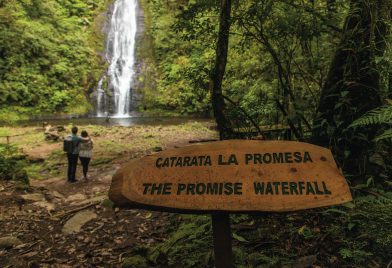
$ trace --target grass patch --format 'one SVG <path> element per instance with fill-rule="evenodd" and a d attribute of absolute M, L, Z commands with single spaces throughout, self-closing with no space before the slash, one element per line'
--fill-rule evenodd
<path fill-rule="evenodd" d="M 116 157 L 104 157 L 100 158 L 97 158 L 92 160 L 90 164 L 92 166 L 99 166 L 108 164 L 112 162 L 115 158 Z"/>
<path fill-rule="evenodd" d="M 11 135 L 12 131 L 10 127 L 0 127 L 0 136 L 7 136 L 12 135 L 12 133 Z"/>
<path fill-rule="evenodd" d="M 36 163 L 38 164 L 30 164 L 25 167 L 25 169 L 27 173 L 29 178 L 32 179 L 43 179 L 42 173 L 45 168 L 44 169 L 44 164 L 40 163 Z"/>
<path fill-rule="evenodd" d="M 22 120 L 26 120 L 29 118 L 29 114 L 31 114 L 31 109 L 23 107 L 11 106 L 9 107 L 0 109 L 0 122 L 3 123 L 11 125 L 15 124 L 18 121 Z"/>
<path fill-rule="evenodd" d="M 23 185 L 27 187 L 29 184 L 29 180 L 28 175 L 25 169 L 26 165 L 27 165 L 26 156 L 15 146 L 0 143 L 0 179 L 5 180 L 12 180 L 16 181 L 19 185 Z"/>
<path fill-rule="evenodd" d="M 129 127 L 113 126 L 88 125 L 79 127 L 80 131 L 86 129 L 94 141 L 93 157 L 90 165 L 96 169 L 106 168 L 114 162 L 121 163 L 135 157 L 139 157 L 150 151 L 155 147 L 162 147 L 173 146 L 173 144 L 184 143 L 194 138 L 210 138 L 217 134 L 208 129 L 204 123 L 193 122 L 175 126 L 133 126 Z M 45 140 L 43 131 L 34 127 L 0 127 L 0 135 L 8 135 L 25 134 L 14 139 L 11 139 L 11 143 L 21 148 L 35 158 L 45 157 L 45 162 L 41 163 L 28 163 L 26 170 L 32 179 L 46 179 L 55 176 L 63 175 L 67 165 L 67 158 L 63 151 L 61 142 L 54 144 Z M 66 131 L 58 134 L 65 136 L 70 132 L 72 124 L 65 125 Z"/>

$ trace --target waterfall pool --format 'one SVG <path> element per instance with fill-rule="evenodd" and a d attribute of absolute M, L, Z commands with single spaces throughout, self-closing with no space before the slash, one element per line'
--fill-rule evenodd
<path fill-rule="evenodd" d="M 42 127 L 43 123 L 47 123 L 53 126 L 61 125 L 63 126 L 71 124 L 79 126 L 88 125 L 116 126 L 123 126 L 127 127 L 131 126 L 154 125 L 178 125 L 190 122 L 209 122 L 213 123 L 213 119 L 190 117 L 152 117 L 134 116 L 136 117 L 118 118 L 90 117 L 78 118 L 69 118 L 45 119 L 43 118 L 17 122 L 16 124 L 20 126 L 33 126 Z"/>

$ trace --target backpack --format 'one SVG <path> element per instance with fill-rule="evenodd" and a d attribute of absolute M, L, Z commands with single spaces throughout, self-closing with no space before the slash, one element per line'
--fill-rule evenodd
<path fill-rule="evenodd" d="M 63 151 L 69 154 L 72 154 L 74 150 L 75 146 L 74 142 L 72 140 L 72 136 L 68 136 L 64 139 L 63 146 Z"/>

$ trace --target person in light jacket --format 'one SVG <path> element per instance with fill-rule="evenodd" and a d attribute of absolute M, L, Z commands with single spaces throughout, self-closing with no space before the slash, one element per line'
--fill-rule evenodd
<path fill-rule="evenodd" d="M 82 164 L 83 170 L 84 180 L 87 181 L 87 176 L 88 168 L 92 155 L 93 143 L 92 139 L 88 135 L 87 131 L 83 130 L 81 133 L 81 135 L 84 140 L 79 145 L 79 158 Z"/>

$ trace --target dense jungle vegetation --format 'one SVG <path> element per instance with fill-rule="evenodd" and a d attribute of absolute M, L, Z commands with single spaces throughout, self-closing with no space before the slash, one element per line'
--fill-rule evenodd
<path fill-rule="evenodd" d="M 292 216 L 232 217 L 233 223 L 260 224 L 252 231 L 245 231 L 233 236 L 238 243 L 235 259 L 239 267 L 245 263 L 253 267 L 280 267 L 292 262 L 289 251 L 298 247 L 299 237 L 314 237 L 306 253 L 319 255 L 328 252 L 323 264 L 327 267 L 372 267 L 372 262 L 388 263 L 391 257 L 391 234 L 384 219 L 391 217 L 392 134 L 391 69 L 391 45 L 390 28 L 392 1 L 284 1 L 235 1 L 215 1 L 145 1 L 155 61 L 151 73 L 155 83 L 152 91 L 145 90 L 148 103 L 155 107 L 176 109 L 183 113 L 195 112 L 214 113 L 221 138 L 244 138 L 242 130 L 250 126 L 262 133 L 257 126 L 284 125 L 290 130 L 291 137 L 273 137 L 306 141 L 330 148 L 349 183 L 355 199 L 347 207 L 306 214 L 328 231 L 328 240 L 318 235 L 309 222 L 301 227 L 286 222 Z M 212 241 L 202 238 L 206 230 L 211 231 L 208 219 L 201 217 L 195 226 L 195 219 L 183 222 L 172 233 L 172 240 L 153 250 L 147 258 L 154 263 L 159 262 L 156 258 L 163 254 L 169 264 L 180 263 L 188 267 L 208 265 L 208 252 L 201 253 L 195 248 L 203 248 Z M 280 251 L 276 245 L 256 253 L 250 249 L 272 240 L 283 242 L 286 248 Z M 263 232 L 262 225 L 279 226 L 284 221 L 285 228 L 275 228 L 271 236 Z M 313 241 L 320 240 L 330 245 L 328 249 Z M 183 261 L 181 256 L 190 254 L 195 257 Z M 338 237 L 352 238 L 338 243 Z M 337 256 L 340 261 L 334 262 L 330 255 Z M 364 235 L 370 239 L 361 240 Z M 378 214 L 377 219 L 369 219 Z"/>
<path fill-rule="evenodd" d="M 223 99 L 215 98 L 215 102 L 223 103 L 214 113 L 217 118 L 217 111 L 222 119 L 217 120 L 221 133 L 228 130 L 265 125 L 284 125 L 289 129 L 293 139 L 309 141 L 332 149 L 340 165 L 353 182 L 374 181 L 387 186 L 386 181 L 391 173 L 390 145 L 391 136 L 391 77 L 390 15 L 392 6 L 390 1 L 264 1 L 233 1 L 227 38 L 227 63 L 221 60 L 219 64 L 226 64 L 222 85 L 217 94 Z M 220 1 L 142 1 L 145 10 L 146 24 L 145 46 L 141 45 L 138 52 L 146 58 L 145 105 L 151 108 L 171 109 L 183 113 L 197 113 L 212 114 L 215 90 L 211 85 L 214 80 L 214 66 L 219 26 L 223 20 L 219 19 Z"/>
<path fill-rule="evenodd" d="M 102 27 L 105 16 L 101 14 L 106 10 L 110 1 L 104 0 L 93 1 L 71 0 L 62 1 L 54 0 L 41 1 L 37 0 L 1 0 L 0 5 L 0 121 L 8 121 L 28 117 L 32 115 L 60 113 L 79 114 L 87 113 L 92 107 L 89 103 L 89 95 L 96 87 L 97 81 L 104 70 L 104 63 L 99 53 L 103 51 L 104 39 Z"/>
<path fill-rule="evenodd" d="M 327 1 L 305 1 L 304 3 L 288 1 L 255 1 L 238 1 L 233 9 L 227 65 L 223 87 L 224 94 L 236 102 L 260 123 L 269 124 L 281 122 L 281 115 L 276 105 L 277 99 L 283 104 L 293 118 L 300 115 L 310 118 L 315 115 L 321 88 L 326 78 L 331 60 L 338 43 L 344 20 L 348 10 L 348 1 L 338 1 L 327 7 Z M 150 35 L 153 43 L 154 74 L 146 78 L 156 82 L 156 92 L 149 92 L 147 87 L 147 95 L 151 108 L 159 105 L 163 108 L 176 109 L 183 113 L 202 112 L 212 111 L 208 92 L 209 74 L 214 62 L 215 54 L 215 41 L 217 36 L 219 20 L 219 1 L 183 1 L 183 5 L 175 1 L 143 1 Z M 284 100 L 283 87 L 289 87 L 295 97 L 295 102 Z"/>

